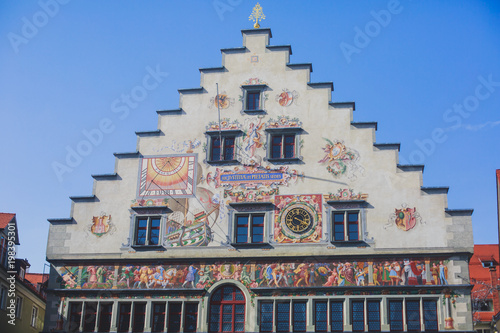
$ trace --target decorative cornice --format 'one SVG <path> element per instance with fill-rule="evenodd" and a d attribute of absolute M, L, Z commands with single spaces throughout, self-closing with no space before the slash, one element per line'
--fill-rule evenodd
<path fill-rule="evenodd" d="M 400 151 L 400 143 L 375 143 L 372 145 L 380 150 L 396 150 Z"/>
<path fill-rule="evenodd" d="M 378 123 L 376 122 L 351 122 L 351 126 L 352 126 L 359 129 L 364 128 L 374 128 L 376 131 L 378 127 Z"/>

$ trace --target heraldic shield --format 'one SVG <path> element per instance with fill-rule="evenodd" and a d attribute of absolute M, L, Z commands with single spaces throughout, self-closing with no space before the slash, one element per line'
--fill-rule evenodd
<path fill-rule="evenodd" d="M 396 220 L 396 226 L 400 229 L 407 231 L 413 228 L 416 224 L 416 219 L 415 215 L 416 211 L 416 208 L 404 208 L 400 209 L 395 209 Z"/>
<path fill-rule="evenodd" d="M 101 215 L 103 216 L 93 216 L 92 221 L 91 232 L 95 235 L 99 237 L 105 234 L 109 231 L 110 226 L 109 222 L 111 218 L 111 216 Z"/>

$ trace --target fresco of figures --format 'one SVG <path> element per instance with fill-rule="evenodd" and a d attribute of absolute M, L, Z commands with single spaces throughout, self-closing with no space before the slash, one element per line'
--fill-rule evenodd
<path fill-rule="evenodd" d="M 295 262 L 280 261 L 276 262 L 231 262 L 197 263 L 174 265 L 154 265 L 98 266 L 64 267 L 59 268 L 61 288 L 70 289 L 80 288 L 85 289 L 179 289 L 186 288 L 207 289 L 217 281 L 229 279 L 241 282 L 248 288 L 287 288 L 362 286 L 438 285 L 448 285 L 448 260 L 429 261 L 429 274 L 425 271 L 426 266 L 424 260 L 403 259 L 401 260 L 380 260 L 369 263 L 365 261 Z M 426 281 L 428 275 L 431 281 Z"/>

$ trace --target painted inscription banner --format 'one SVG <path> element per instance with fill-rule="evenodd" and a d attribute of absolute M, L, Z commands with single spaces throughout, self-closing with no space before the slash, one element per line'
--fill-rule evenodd
<path fill-rule="evenodd" d="M 267 181 L 280 181 L 284 179 L 283 173 L 256 173 L 250 174 L 222 174 L 220 178 L 222 183 L 227 182 L 243 182 L 248 181 L 252 182 Z"/>
<path fill-rule="evenodd" d="M 196 159 L 196 155 L 167 155 L 163 156 L 144 158 L 141 160 L 140 173 L 140 182 L 139 186 L 138 197 L 142 198 L 147 197 L 162 197 L 166 196 L 177 197 L 184 197 L 193 195 L 195 188 L 195 181 Z"/>
<path fill-rule="evenodd" d="M 391 286 L 448 285 L 448 260 L 439 260 L 427 261 L 420 259 L 391 259 L 387 258 L 368 262 L 364 260 L 306 261 L 249 261 L 244 263 L 235 261 L 217 262 L 192 262 L 188 264 L 164 264 L 112 266 L 108 265 L 96 266 L 65 266 L 58 269 L 60 276 L 59 282 L 61 288 L 70 289 L 137 289 L 208 288 L 216 282 L 223 280 L 235 280 L 244 284 L 247 288 L 274 287 L 306 288 L 310 287 L 381 286 Z"/>

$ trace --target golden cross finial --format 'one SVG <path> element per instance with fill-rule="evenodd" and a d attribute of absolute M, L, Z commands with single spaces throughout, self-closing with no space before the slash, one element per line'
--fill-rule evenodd
<path fill-rule="evenodd" d="M 263 13 L 262 8 L 258 2 L 255 7 L 253 9 L 252 13 L 249 17 L 249 20 L 251 20 L 255 21 L 254 28 L 260 28 L 259 21 L 265 19 L 265 15 Z"/>

